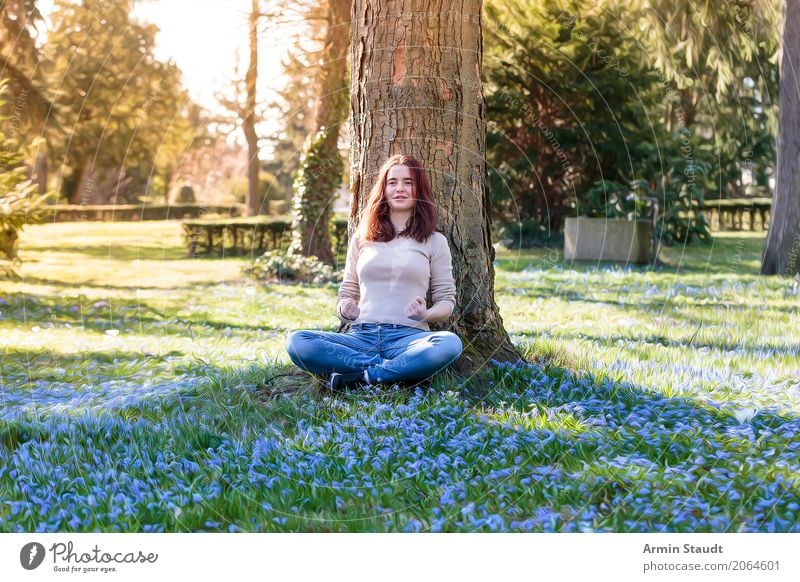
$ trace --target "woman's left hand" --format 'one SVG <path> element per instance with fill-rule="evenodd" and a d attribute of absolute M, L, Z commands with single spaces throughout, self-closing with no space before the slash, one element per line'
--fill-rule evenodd
<path fill-rule="evenodd" d="M 428 311 L 426 307 L 426 303 L 424 298 L 417 296 L 405 307 L 405 313 L 408 318 L 419 321 L 423 320 L 426 316 Z"/>

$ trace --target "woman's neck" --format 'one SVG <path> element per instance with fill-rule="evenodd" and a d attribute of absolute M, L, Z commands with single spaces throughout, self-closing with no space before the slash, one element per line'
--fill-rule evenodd
<path fill-rule="evenodd" d="M 410 211 L 401 213 L 399 212 L 390 212 L 390 219 L 395 229 L 395 233 L 399 233 L 406 229 L 406 225 L 412 214 Z"/>

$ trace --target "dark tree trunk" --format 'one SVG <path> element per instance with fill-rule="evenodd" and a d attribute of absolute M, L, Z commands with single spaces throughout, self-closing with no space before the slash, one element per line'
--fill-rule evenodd
<path fill-rule="evenodd" d="M 352 19 L 351 58 L 351 186 L 352 192 L 351 233 L 380 165 L 391 155 L 402 152 L 420 158 L 428 170 L 435 199 L 439 208 L 439 226 L 450 242 L 458 296 L 456 311 L 448 326 L 463 339 L 464 353 L 457 367 L 463 372 L 475 370 L 491 358 L 501 361 L 516 361 L 520 359 L 506 332 L 494 296 L 494 252 L 490 238 L 490 213 L 488 192 L 485 186 L 485 108 L 481 82 L 482 44 L 481 0 L 420 0 L 355 0 Z"/>
<path fill-rule="evenodd" d="M 773 197 L 769 228 L 761 274 L 791 276 L 800 273 L 800 0 L 785 0 L 783 7 L 782 42 L 780 65 L 779 106 L 779 122 L 777 156 L 777 171 L 775 191 Z"/>
<path fill-rule="evenodd" d="M 83 162 L 78 162 L 73 166 L 74 170 L 70 177 L 64 180 L 63 185 L 62 194 L 66 197 L 70 204 L 77 205 L 84 203 L 89 204 L 92 202 L 83 199 L 85 177 L 88 171 L 87 164 Z"/>

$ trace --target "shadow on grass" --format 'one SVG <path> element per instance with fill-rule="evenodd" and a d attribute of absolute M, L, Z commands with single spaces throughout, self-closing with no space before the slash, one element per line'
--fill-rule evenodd
<path fill-rule="evenodd" d="M 651 334 L 643 336 L 636 336 L 621 334 L 615 334 L 608 336 L 603 336 L 580 333 L 568 333 L 560 331 L 546 338 L 550 340 L 575 340 L 587 342 L 596 342 L 610 346 L 618 341 L 631 342 L 642 342 L 650 345 L 664 347 L 698 349 L 708 348 L 724 351 L 734 351 L 740 356 L 750 356 L 754 358 L 763 357 L 763 353 L 776 350 L 789 352 L 800 356 L 800 345 L 791 346 L 751 345 L 753 344 L 743 345 L 743 342 L 728 342 L 724 341 L 702 342 L 691 340 L 678 340 L 658 335 Z M 517 336 L 533 338 L 542 338 L 541 333 L 536 331 L 520 331 L 513 334 Z M 696 331 L 701 331 L 703 323 L 689 328 Z"/>
<path fill-rule="evenodd" d="M 648 480 L 632 478 L 626 471 L 637 466 L 630 460 L 644 458 L 667 472 L 690 475 L 690 479 L 682 486 L 688 503 L 698 501 L 712 505 L 727 505 L 734 518 L 724 531 L 736 531 L 745 519 L 760 518 L 756 531 L 772 519 L 779 519 L 778 531 L 796 531 L 800 520 L 787 517 L 787 508 L 797 496 L 797 483 L 783 478 L 799 468 L 795 454 L 782 455 L 779 461 L 765 461 L 789 443 L 797 450 L 800 444 L 800 420 L 797 415 L 760 410 L 748 418 L 733 406 L 715 405 L 690 397 L 669 397 L 629 382 L 615 383 L 600 375 L 551 364 L 530 368 L 530 373 L 507 367 L 486 371 L 480 383 L 471 382 L 464 394 L 475 408 L 515 409 L 520 418 L 534 410 L 553 420 L 564 414 L 573 415 L 586 430 L 554 461 L 569 468 L 585 470 L 608 463 L 610 483 L 616 486 L 615 496 L 623 495 L 632 505 L 643 504 L 640 485 Z M 759 513 L 756 491 L 764 492 L 775 490 L 778 495 L 764 513 Z M 608 502 L 607 483 L 591 494 L 586 504 Z M 665 531 L 670 531 L 670 515 L 660 515 Z M 727 488 L 719 489 L 717 482 L 721 478 L 727 482 Z M 693 531 L 713 531 L 707 526 Z M 528 397 L 513 398 L 517 393 Z"/>
<path fill-rule="evenodd" d="M 560 299 L 568 301 L 607 305 L 628 310 L 638 310 L 662 314 L 668 309 L 672 310 L 679 309 L 715 309 L 728 311 L 745 312 L 749 311 L 758 312 L 758 307 L 751 305 L 726 302 L 710 303 L 676 303 L 672 297 L 645 301 L 629 301 L 593 298 L 574 291 L 567 291 L 547 293 L 542 290 L 525 292 L 518 295 L 526 298 L 547 300 L 554 299 Z M 769 311 L 793 314 L 800 312 L 800 307 L 792 306 L 770 306 Z M 619 291 L 620 296 L 626 295 L 628 292 Z"/>
<path fill-rule="evenodd" d="M 525 249 L 517 251 L 513 249 L 503 250 L 496 260 L 496 264 L 506 271 L 517 272 L 524 270 L 527 266 L 546 266 L 555 265 L 558 271 L 573 271 L 584 274 L 605 271 L 629 270 L 633 273 L 713 274 L 718 275 L 732 274 L 739 275 L 744 274 L 757 275 L 763 249 L 766 233 L 758 233 L 753 237 L 748 232 L 746 236 L 715 236 L 713 244 L 693 244 L 685 246 L 679 244 L 669 247 L 661 246 L 657 264 L 628 264 L 603 261 L 579 261 L 567 262 L 563 260 L 562 246 L 549 246 L 534 250 Z M 709 259 L 720 256 L 727 258 L 723 261 Z M 749 262 L 753 265 L 753 269 L 743 269 Z"/>
<path fill-rule="evenodd" d="M 140 260 L 145 261 L 165 261 L 188 260 L 192 258 L 187 249 L 179 247 L 131 246 L 115 245 L 97 245 L 95 246 L 60 246 L 55 250 L 59 253 L 69 253 L 99 259 L 108 259 L 124 261 Z M 49 249 L 34 246 L 23 249 L 29 252 L 44 252 Z"/>
<path fill-rule="evenodd" d="M 160 335 L 193 335 L 192 328 L 209 328 L 218 330 L 235 329 L 245 331 L 262 331 L 266 333 L 284 331 L 286 329 L 264 325 L 256 325 L 201 319 L 186 318 L 178 315 L 178 310 L 161 310 L 140 299 L 125 300 L 114 298 L 109 301 L 94 301 L 88 305 L 83 303 L 81 298 L 68 298 L 41 294 L 36 296 L 29 293 L 11 293 L 3 296 L 3 302 L 0 306 L 5 312 L 0 319 L 24 325 L 43 322 L 60 323 L 68 323 L 76 327 L 102 333 L 109 329 L 144 327 L 153 326 L 152 332 Z"/>
<path fill-rule="evenodd" d="M 217 286 L 217 283 L 195 283 L 184 285 L 156 286 L 135 285 L 135 286 L 128 285 L 98 284 L 85 282 L 75 283 L 65 282 L 61 280 L 50 279 L 26 275 L 21 281 L 28 284 L 43 285 L 60 288 L 66 290 L 81 288 L 92 289 L 115 290 L 126 290 L 132 293 L 143 290 L 151 291 L 179 291 L 183 290 L 211 288 Z M 37 295 L 28 291 L 27 295 Z"/>
<path fill-rule="evenodd" d="M 140 352 L 125 352 L 114 349 L 108 352 L 96 351 L 82 351 L 78 353 L 64 353 L 41 349 L 28 350 L 14 347 L 6 347 L 4 352 L 0 353 L 0 363 L 8 360 L 20 362 L 24 361 L 27 366 L 42 366 L 49 365 L 61 367 L 67 367 L 92 361 L 103 364 L 110 364 L 139 361 L 145 359 L 155 362 L 169 361 L 174 358 L 184 356 L 182 352 L 174 350 L 159 354 Z"/>

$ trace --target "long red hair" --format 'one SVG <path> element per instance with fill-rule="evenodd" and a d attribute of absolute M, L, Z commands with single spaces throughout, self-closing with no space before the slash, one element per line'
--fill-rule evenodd
<path fill-rule="evenodd" d="M 415 202 L 408 228 L 401 234 L 422 243 L 430 237 L 437 228 L 437 213 L 426 171 L 419 160 L 410 155 L 396 154 L 387 159 L 380 169 L 376 180 L 369 193 L 360 229 L 364 240 L 383 242 L 388 242 L 398 235 L 390 219 L 390 207 L 385 195 L 387 176 L 391 168 L 396 165 L 408 166 L 414 184 Z"/>

